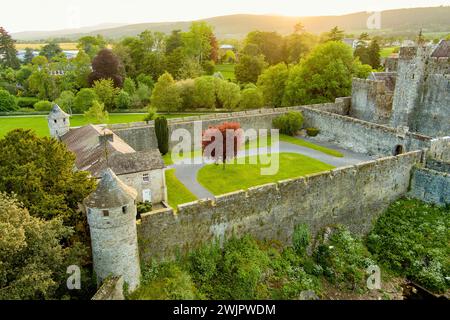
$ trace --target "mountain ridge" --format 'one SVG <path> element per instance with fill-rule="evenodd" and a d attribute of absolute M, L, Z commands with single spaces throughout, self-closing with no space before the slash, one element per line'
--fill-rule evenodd
<path fill-rule="evenodd" d="M 204 21 L 212 25 L 218 38 L 243 38 L 249 32 L 254 30 L 269 31 L 276 31 L 282 34 L 288 34 L 292 32 L 295 24 L 300 21 L 308 32 L 317 33 L 323 32 L 337 26 L 349 33 L 367 31 L 367 21 L 371 14 L 366 12 L 357 12 L 343 15 L 327 16 L 299 17 L 276 15 L 238 14 L 213 17 L 194 21 Z M 381 12 L 381 23 L 382 31 L 387 31 L 393 33 L 417 33 L 421 28 L 425 32 L 450 32 L 450 6 L 439 6 L 437 7 L 427 7 L 387 10 Z M 128 36 L 135 36 L 146 29 L 150 30 L 168 33 L 176 29 L 187 30 L 193 21 L 178 21 L 176 22 L 164 22 L 129 24 L 101 29 L 96 29 L 86 32 L 72 32 L 64 33 L 64 30 L 50 31 L 28 31 L 11 34 L 14 38 L 21 41 L 46 39 L 52 37 L 66 38 L 75 40 L 82 36 L 100 34 L 107 38 L 116 39 Z M 368 30 L 376 33 L 378 31 Z"/>

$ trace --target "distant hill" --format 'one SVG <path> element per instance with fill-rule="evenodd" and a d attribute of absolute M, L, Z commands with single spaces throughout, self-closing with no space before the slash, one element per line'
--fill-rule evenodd
<path fill-rule="evenodd" d="M 338 16 L 298 17 L 292 17 L 269 15 L 256 15 L 240 14 L 201 19 L 212 25 L 218 38 L 242 38 L 249 32 L 254 30 L 271 31 L 276 31 L 282 34 L 288 34 L 292 32 L 295 24 L 300 20 L 309 32 L 318 33 L 330 30 L 333 26 L 337 26 L 349 33 L 358 33 L 367 30 L 367 20 L 370 14 L 362 12 Z M 450 6 L 433 7 L 389 10 L 381 13 L 382 30 L 377 32 L 386 32 L 400 34 L 417 34 L 421 28 L 425 32 L 450 32 Z M 158 31 L 168 33 L 175 29 L 187 30 L 192 21 L 183 22 L 145 23 L 103 28 L 95 28 L 91 30 L 65 30 L 49 32 L 24 32 L 11 34 L 16 40 L 37 40 L 52 37 L 62 37 L 74 40 L 82 36 L 100 34 L 108 38 L 116 39 L 128 36 L 134 36 L 145 30 Z"/>

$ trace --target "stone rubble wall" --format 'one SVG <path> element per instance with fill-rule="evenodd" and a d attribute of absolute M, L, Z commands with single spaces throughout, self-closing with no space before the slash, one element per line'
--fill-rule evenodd
<path fill-rule="evenodd" d="M 450 173 L 446 172 L 438 171 L 426 168 L 421 168 L 414 168 L 412 176 L 410 196 L 432 204 L 440 205 L 441 206 L 450 204 Z"/>
<path fill-rule="evenodd" d="M 225 122 L 240 122 L 242 129 L 272 129 L 272 120 L 277 117 L 289 111 L 302 111 L 305 119 L 304 127 L 315 127 L 321 130 L 318 139 L 333 141 L 353 151 L 365 153 L 372 155 L 392 155 L 397 145 L 402 145 L 405 151 L 416 150 L 429 147 L 430 138 L 422 135 L 410 133 L 403 134 L 396 129 L 386 126 L 376 124 L 346 116 L 350 108 L 351 98 L 338 98 L 335 103 L 328 103 L 304 106 L 270 109 L 262 109 L 229 113 L 221 113 L 168 120 L 170 136 L 177 129 L 182 129 L 194 137 L 194 123 L 201 120 L 203 130 L 212 125 L 216 125 Z M 115 133 L 137 151 L 142 151 L 157 148 L 157 141 L 154 129 L 154 121 L 144 122 L 114 125 L 109 126 Z M 171 140 L 170 147 L 171 149 L 179 142 Z"/>
<path fill-rule="evenodd" d="M 407 193 L 409 187 L 412 168 L 421 161 L 423 151 L 415 151 L 397 156 L 391 156 L 304 177 L 286 180 L 251 188 L 215 197 L 215 201 L 209 199 L 196 201 L 178 206 L 177 212 L 170 208 L 143 214 L 137 225 L 140 256 L 145 263 L 152 259 L 168 259 L 215 240 L 223 241 L 233 235 L 239 236 L 250 234 L 259 239 L 275 239 L 286 245 L 290 244 L 294 226 L 301 223 L 307 223 L 313 233 L 326 226 L 339 223 L 348 226 L 353 233 L 365 234 L 370 230 L 373 221 L 387 208 L 389 204 Z"/>
<path fill-rule="evenodd" d="M 123 292 L 124 282 L 123 277 L 119 276 L 120 277 L 110 277 L 105 280 L 100 287 L 96 293 L 90 300 L 125 300 Z"/>

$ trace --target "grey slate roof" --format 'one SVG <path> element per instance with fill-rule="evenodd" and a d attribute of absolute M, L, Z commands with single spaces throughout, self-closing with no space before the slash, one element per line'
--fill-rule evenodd
<path fill-rule="evenodd" d="M 58 105 L 54 103 L 50 112 L 48 116 L 49 119 L 58 119 L 70 117 L 70 115 L 64 112 Z"/>
<path fill-rule="evenodd" d="M 90 171 L 91 175 L 98 178 L 103 170 L 109 167 L 117 174 L 123 174 L 154 170 L 164 168 L 164 163 L 160 154 L 157 149 L 151 151 L 137 152 L 124 141 L 110 130 L 94 125 L 88 125 L 76 129 L 72 129 L 62 137 L 62 142 L 66 144 L 69 150 L 75 153 L 76 157 L 75 166 L 80 170 Z M 105 134 L 112 138 L 109 140 L 103 139 Z M 105 142 L 99 142 L 102 138 Z"/>
<path fill-rule="evenodd" d="M 88 208 L 107 208 L 120 207 L 135 200 L 137 196 L 137 192 L 135 189 L 128 186 L 120 180 L 110 168 L 104 169 L 101 174 L 101 179 L 95 191 L 86 198 L 84 202 Z"/>

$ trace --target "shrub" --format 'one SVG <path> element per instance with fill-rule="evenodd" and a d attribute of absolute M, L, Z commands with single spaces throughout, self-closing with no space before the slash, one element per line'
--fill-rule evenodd
<path fill-rule="evenodd" d="M 155 131 L 158 142 L 158 148 L 163 155 L 165 155 L 169 150 L 169 136 L 168 123 L 166 118 L 162 116 L 155 119 Z"/>
<path fill-rule="evenodd" d="M 216 81 L 217 79 L 211 76 L 203 76 L 195 79 L 194 82 L 194 97 L 193 95 L 194 102 L 197 108 L 214 109 L 216 106 Z"/>
<path fill-rule="evenodd" d="M 311 137 L 313 137 L 317 136 L 320 132 L 320 130 L 316 128 L 307 128 L 306 131 L 307 135 Z"/>
<path fill-rule="evenodd" d="M 449 289 L 449 282 L 444 278 L 450 274 L 450 265 L 448 251 L 448 244 L 450 240 L 450 222 L 449 218 L 450 211 L 448 207 L 441 208 L 416 200 L 405 199 L 393 203 L 388 209 L 377 221 L 372 231 L 367 238 L 367 244 L 369 249 L 380 262 L 386 265 L 397 274 L 406 276 L 433 291 L 443 292 Z"/>
<path fill-rule="evenodd" d="M 52 108 L 52 103 L 50 101 L 44 100 L 42 100 L 34 104 L 34 109 L 37 111 L 50 111 Z"/>
<path fill-rule="evenodd" d="M 122 90 L 121 90 L 115 98 L 115 104 L 117 108 L 122 109 L 127 109 L 130 107 L 131 103 L 131 98 L 129 94 L 126 91 Z"/>
<path fill-rule="evenodd" d="M 18 97 L 17 100 L 17 104 L 19 108 L 34 108 L 34 104 L 38 102 L 39 100 L 38 98 L 32 97 Z"/>
<path fill-rule="evenodd" d="M 293 247 L 297 254 L 298 254 L 302 255 L 306 253 L 306 250 L 310 242 L 310 235 L 309 231 L 308 226 L 304 224 L 300 224 L 295 227 L 292 238 L 292 243 Z"/>
<path fill-rule="evenodd" d="M 193 79 L 185 79 L 187 80 L 183 80 L 176 82 L 181 99 L 182 103 L 181 104 L 181 110 L 185 111 L 186 110 L 191 110 L 195 109 L 194 97 L 195 83 Z"/>
<path fill-rule="evenodd" d="M 274 119 L 273 124 L 274 128 L 279 129 L 280 133 L 290 135 L 292 136 L 296 134 L 296 132 L 300 130 L 302 126 L 303 122 L 303 117 L 301 113 L 299 112 L 295 112 L 291 111 Z"/>
<path fill-rule="evenodd" d="M 91 123 L 97 124 L 101 123 L 105 123 L 107 122 L 109 118 L 109 114 L 108 113 L 105 109 L 103 104 L 102 104 L 96 100 L 94 100 L 92 105 L 88 110 L 84 112 L 84 117 Z"/>
<path fill-rule="evenodd" d="M 0 89 L 0 112 L 10 111 L 14 111 L 18 109 L 17 102 L 14 96 L 9 93 L 8 91 Z"/>
<path fill-rule="evenodd" d="M 254 85 L 247 85 L 244 90 L 242 90 L 241 94 L 241 98 L 240 102 L 239 107 L 244 110 L 249 109 L 257 109 L 263 107 L 264 102 L 262 92 Z"/>
<path fill-rule="evenodd" d="M 154 120 L 157 115 L 157 109 L 151 106 L 150 106 L 147 108 L 148 112 L 144 119 L 144 121 L 149 121 Z"/>
<path fill-rule="evenodd" d="M 353 237 L 349 231 L 344 226 L 336 226 L 327 230 L 318 241 L 318 245 L 314 253 L 315 261 L 322 267 L 324 276 L 331 282 L 342 288 L 352 290 L 360 290 L 366 288 L 366 268 L 375 264 L 371 259 L 370 255 L 360 239 Z"/>
<path fill-rule="evenodd" d="M 208 61 L 204 61 L 202 65 L 202 68 L 206 75 L 212 75 L 214 73 L 215 67 L 215 63 L 213 61 L 207 60 Z"/>
<path fill-rule="evenodd" d="M 240 89 L 238 85 L 231 82 L 226 81 L 222 80 L 218 80 L 218 84 L 217 93 L 218 100 L 223 108 L 228 109 L 233 109 L 237 107 L 239 103 L 240 99 Z"/>
<path fill-rule="evenodd" d="M 56 104 L 61 107 L 64 111 L 68 111 L 73 109 L 75 98 L 74 92 L 66 90 L 68 91 L 63 91 L 60 95 L 55 101 Z"/>
<path fill-rule="evenodd" d="M 94 101 L 99 99 L 97 95 L 93 89 L 89 88 L 82 88 L 77 94 L 74 101 L 74 112 L 82 113 L 82 112 L 86 111 L 92 106 Z"/>
<path fill-rule="evenodd" d="M 152 209 L 152 203 L 148 201 L 144 201 L 146 202 L 139 202 L 137 205 L 137 213 L 140 214 L 150 212 Z"/>

